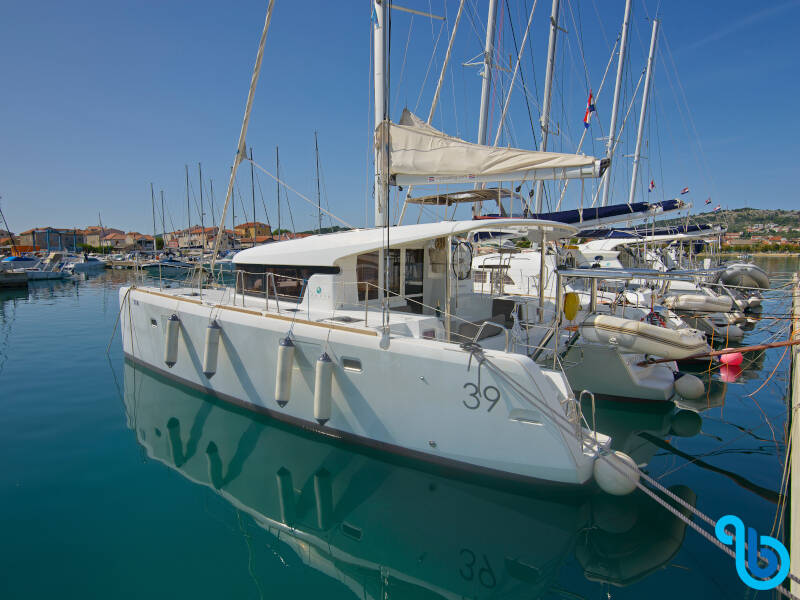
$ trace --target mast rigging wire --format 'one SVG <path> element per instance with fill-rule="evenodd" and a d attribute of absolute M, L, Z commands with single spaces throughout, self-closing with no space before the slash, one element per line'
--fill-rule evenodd
<path fill-rule="evenodd" d="M 220 222 L 224 228 L 225 219 L 230 201 L 236 174 L 239 165 L 246 156 L 246 135 L 263 57 L 264 47 L 270 24 L 275 0 L 269 0 L 265 22 L 258 48 L 255 65 L 250 84 L 243 122 L 240 133 L 236 156 L 232 168 L 226 193 L 226 197 Z M 210 266 L 210 272 L 213 273 L 219 248 L 220 235 L 216 235 Z"/>
<path fill-rule="evenodd" d="M 252 161 L 253 166 L 258 169 L 274 180 L 279 184 L 288 190 L 291 191 L 314 207 L 314 208 L 318 208 L 317 203 L 313 201 L 303 194 L 292 187 L 284 181 L 278 178 L 273 174 L 255 161 Z M 341 223 L 349 229 L 355 229 L 355 227 L 351 225 L 331 212 L 319 206 L 320 210 L 331 218 Z M 251 161 L 248 157 L 246 160 Z M 294 224 L 292 220 L 293 227 L 294 229 Z"/>

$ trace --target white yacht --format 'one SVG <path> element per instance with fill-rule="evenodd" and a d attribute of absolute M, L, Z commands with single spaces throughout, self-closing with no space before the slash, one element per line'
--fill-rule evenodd
<path fill-rule="evenodd" d="M 71 272 L 65 268 L 67 263 L 62 252 L 51 252 L 47 257 L 43 259 L 34 267 L 25 269 L 29 281 L 65 279 L 71 276 Z"/>
<path fill-rule="evenodd" d="M 514 229 L 538 242 L 574 235 L 577 229 L 559 223 L 533 220 L 453 221 L 391 227 L 388 218 L 389 185 L 430 185 L 600 177 L 609 161 L 586 156 L 483 146 L 448 136 L 405 111 L 398 125 L 389 121 L 385 79 L 388 2 L 376 2 L 375 37 L 375 229 L 352 230 L 268 244 L 243 251 L 235 255 L 236 284 L 163 288 L 159 285 L 134 285 L 120 288 L 120 329 L 126 357 L 183 383 L 271 417 L 320 434 L 456 469 L 527 482 L 535 480 L 574 486 L 594 481 L 609 493 L 624 494 L 634 491 L 640 474 L 631 458 L 610 450 L 610 439 L 590 429 L 557 359 L 548 367 L 537 364 L 503 324 L 494 323 L 492 300 L 474 292 L 462 237 L 489 226 Z M 274 2 L 270 0 L 220 222 L 224 224 L 239 164 L 246 158 L 246 135 Z M 211 274 L 219 247 L 213 248 Z M 559 313 L 551 326 L 559 327 Z"/>
<path fill-rule="evenodd" d="M 382 229 L 354 230 L 270 244 L 242 251 L 235 258 L 238 273 L 236 288 L 132 286 L 120 288 L 122 337 L 125 356 L 189 385 L 283 421 L 333 437 L 448 466 L 514 478 L 581 484 L 591 479 L 595 460 L 608 446 L 608 438 L 587 430 L 566 377 L 560 369 L 541 367 L 522 350 L 513 351 L 508 329 L 492 322 L 492 299 L 473 292 L 471 278 L 459 279 L 453 258 L 455 237 L 487 226 L 484 222 L 468 221 L 389 227 L 387 300 L 381 298 L 380 266 L 386 232 Z M 573 229 L 560 224 L 510 219 L 502 225 L 545 234 L 550 238 L 573 234 Z"/>
<path fill-rule="evenodd" d="M 39 263 L 40 259 L 34 256 L 28 255 L 15 255 L 3 258 L 0 262 L 0 271 L 24 269 L 36 267 Z"/>
<path fill-rule="evenodd" d="M 85 254 L 80 256 L 75 256 L 69 257 L 65 267 L 65 269 L 74 273 L 96 273 L 101 272 L 105 269 L 106 265 L 105 261 L 89 255 Z"/>

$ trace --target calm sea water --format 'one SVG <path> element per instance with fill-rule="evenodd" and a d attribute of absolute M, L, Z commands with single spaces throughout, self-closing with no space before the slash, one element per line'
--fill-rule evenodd
<path fill-rule="evenodd" d="M 118 311 L 117 288 L 128 275 L 119 271 L 76 282 L 38 284 L 26 292 L 0 292 L 0 598 L 527 598 L 751 598 L 755 595 L 740 583 L 730 559 L 643 494 L 620 499 L 601 495 L 554 496 L 545 490 L 514 491 L 451 478 L 322 441 L 214 401 L 123 362 L 119 338 L 111 340 Z M 597 428 L 614 435 L 616 445 L 647 465 L 648 472 L 715 519 L 732 512 L 765 535 L 774 530 L 783 461 L 788 355 L 776 348 L 749 364 L 734 382 L 723 383 L 715 371 L 707 398 L 690 406 L 601 405 Z M 748 343 L 785 336 L 786 320 L 762 319 L 746 339 Z M 782 278 L 799 267 L 797 259 L 771 259 L 762 264 Z M 769 300 L 764 315 L 786 314 L 788 300 Z"/>

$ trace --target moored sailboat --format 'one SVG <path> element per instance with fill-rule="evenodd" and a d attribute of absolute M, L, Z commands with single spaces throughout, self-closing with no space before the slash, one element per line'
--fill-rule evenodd
<path fill-rule="evenodd" d="M 639 473 L 629 457 L 609 451 L 609 438 L 589 429 L 562 370 L 541 366 L 524 353 L 512 351 L 508 329 L 493 321 L 493 304 L 473 291 L 468 262 L 463 260 L 461 238 L 488 226 L 480 221 L 460 221 L 389 227 L 385 215 L 389 181 L 397 185 L 426 181 L 454 181 L 598 177 L 605 163 L 592 157 L 477 146 L 416 123 L 393 125 L 384 112 L 377 128 L 376 145 L 381 151 L 376 174 L 376 228 L 307 237 L 249 249 L 236 255 L 236 286 L 189 284 L 185 287 L 131 286 L 120 289 L 122 345 L 128 358 L 218 397 L 307 430 L 427 462 L 503 478 L 580 485 L 595 479 L 608 492 L 622 494 L 634 490 Z M 575 228 L 557 222 L 510 218 L 490 225 L 513 229 L 537 242 L 575 234 Z M 243 160 L 247 127 L 274 1 L 270 2 L 222 217 L 223 224 L 238 164 Z M 387 3 L 377 3 L 376 37 L 385 35 Z"/>

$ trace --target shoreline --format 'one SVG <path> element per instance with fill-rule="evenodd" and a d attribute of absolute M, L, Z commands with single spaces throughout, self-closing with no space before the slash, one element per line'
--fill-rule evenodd
<path fill-rule="evenodd" d="M 727 251 L 715 253 L 717 255 L 722 255 L 737 256 L 745 254 L 745 255 L 757 257 L 800 257 L 800 252 L 730 252 Z M 700 253 L 696 256 L 705 257 L 709 257 L 713 254 L 705 253 Z"/>

